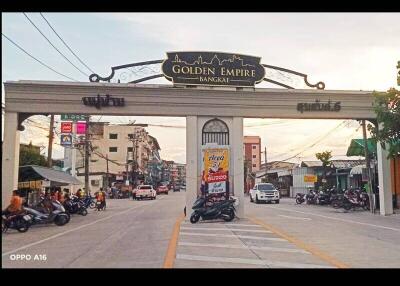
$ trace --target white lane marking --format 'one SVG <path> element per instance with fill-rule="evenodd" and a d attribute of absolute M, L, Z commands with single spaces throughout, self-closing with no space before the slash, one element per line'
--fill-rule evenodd
<path fill-rule="evenodd" d="M 242 245 L 226 244 L 203 243 L 183 242 L 179 242 L 178 245 L 181 246 L 186 246 L 207 247 L 225 248 L 244 249 L 265 250 L 269 251 L 276 252 L 301 253 L 308 254 L 310 255 L 311 253 L 301 249 L 284 248 L 278 247 L 256 246 L 249 245 L 245 245 L 241 244 Z"/>
<path fill-rule="evenodd" d="M 189 260 L 196 261 L 219 262 L 242 264 L 261 265 L 269 267 L 296 268 L 333 268 L 329 266 L 313 264 L 297 263 L 286 262 L 252 259 L 243 258 L 223 257 L 205 256 L 191 255 L 177 254 L 176 259 Z"/>
<path fill-rule="evenodd" d="M 132 210 L 135 209 L 151 204 L 155 203 L 157 201 L 153 201 L 146 204 L 139 205 L 128 209 L 128 210 L 123 211 L 109 216 L 104 218 L 99 219 L 87 224 L 63 232 L 35 242 L 28 244 L 8 252 L 2 253 L 2 257 L 13 253 L 42 243 L 58 237 L 66 234 L 83 228 L 111 218 L 115 216 L 123 214 Z"/>
<path fill-rule="evenodd" d="M 247 232 L 262 233 L 272 233 L 271 231 L 263 230 L 257 230 L 245 229 L 221 228 L 216 228 L 198 227 L 182 227 L 179 229 L 190 230 L 216 230 L 233 231 Z"/>
<path fill-rule="evenodd" d="M 278 215 L 278 216 L 292 219 L 305 220 L 311 220 L 311 218 L 298 217 L 288 216 L 282 215 Z"/>
<path fill-rule="evenodd" d="M 184 232 L 180 232 L 180 235 L 199 236 L 203 236 L 220 237 L 228 237 L 243 238 L 259 240 L 266 240 L 279 241 L 283 241 L 287 242 L 285 239 L 268 237 L 247 236 L 240 235 L 222 234 L 208 234 L 200 233 Z"/>
<path fill-rule="evenodd" d="M 279 208 L 271 206 L 268 208 L 271 208 L 279 210 L 283 210 L 291 212 L 295 212 L 304 214 L 308 215 L 312 215 L 330 219 L 335 220 L 342 221 L 350 223 L 360 224 L 361 225 L 365 225 L 373 227 L 387 229 L 400 232 L 400 229 L 389 227 L 378 225 L 367 223 L 360 222 L 346 219 L 337 218 L 323 215 L 307 212 L 305 212 L 293 210 L 283 208 Z"/>
<path fill-rule="evenodd" d="M 203 223 L 196 224 L 196 227 L 208 227 L 210 225 L 214 225 L 214 224 L 218 226 L 223 225 L 225 225 L 227 227 L 237 227 L 235 226 L 244 227 L 252 227 L 261 228 L 263 227 L 259 225 L 243 224 L 235 224 L 219 223 L 207 223 L 203 222 Z M 184 222 L 180 225 L 188 225 L 192 226 L 195 225 L 189 222 Z"/>

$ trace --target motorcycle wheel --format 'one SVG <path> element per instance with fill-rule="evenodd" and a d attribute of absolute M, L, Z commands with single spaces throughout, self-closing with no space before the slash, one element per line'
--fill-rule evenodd
<path fill-rule="evenodd" d="M 345 202 L 344 204 L 344 208 L 345 210 L 349 210 L 353 207 L 352 206 L 350 202 Z"/>
<path fill-rule="evenodd" d="M 5 233 L 6 232 L 8 228 L 3 218 L 2 221 L 2 233 Z"/>
<path fill-rule="evenodd" d="M 95 202 L 91 202 L 89 206 L 90 209 L 94 209 L 96 206 Z"/>
<path fill-rule="evenodd" d="M 198 222 L 200 218 L 200 215 L 196 212 L 195 212 L 191 215 L 190 220 L 190 222 L 193 224 Z"/>
<path fill-rule="evenodd" d="M 88 213 L 87 209 L 85 208 L 81 210 L 80 213 L 82 216 L 86 216 Z"/>
<path fill-rule="evenodd" d="M 69 219 L 68 220 L 68 216 L 64 215 L 57 215 L 57 216 L 54 221 L 54 223 L 58 226 L 62 226 L 68 223 Z"/>
<path fill-rule="evenodd" d="M 30 224 L 26 221 L 22 219 L 18 221 L 17 226 L 16 228 L 18 232 L 24 233 L 24 232 L 28 231 L 28 230 L 30 226 Z"/>
<path fill-rule="evenodd" d="M 337 200 L 336 200 L 332 202 L 332 207 L 336 209 L 339 209 L 341 207 L 341 203 Z"/>
<path fill-rule="evenodd" d="M 298 198 L 296 198 L 296 204 L 301 204 L 303 202 Z"/>
<path fill-rule="evenodd" d="M 233 210 L 230 210 L 229 214 L 228 212 L 229 217 L 223 217 L 224 221 L 228 221 L 227 222 L 231 221 L 235 218 L 235 214 Z"/>

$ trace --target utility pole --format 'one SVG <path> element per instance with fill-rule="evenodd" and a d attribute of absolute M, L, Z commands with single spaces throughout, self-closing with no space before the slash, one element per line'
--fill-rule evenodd
<path fill-rule="evenodd" d="M 52 114 L 50 118 L 50 128 L 49 133 L 48 150 L 48 167 L 51 168 L 52 166 L 52 149 L 54 134 L 53 135 L 54 123 L 54 115 Z"/>
<path fill-rule="evenodd" d="M 374 200 L 375 196 L 373 196 L 373 192 L 374 192 L 371 180 L 372 180 L 370 164 L 370 159 L 367 141 L 366 124 L 365 120 L 362 120 L 363 133 L 364 145 L 364 155 L 365 153 L 367 171 L 368 179 L 369 196 L 370 202 L 370 208 L 372 213 L 375 213 L 375 204 Z"/>
<path fill-rule="evenodd" d="M 107 172 L 106 170 L 107 174 L 106 172 L 107 180 L 107 187 L 110 187 L 109 172 L 109 165 L 108 154 L 106 154 L 106 164 Z"/>
<path fill-rule="evenodd" d="M 266 145 L 264 151 L 265 165 L 265 169 L 267 169 L 267 150 Z"/>
<path fill-rule="evenodd" d="M 89 129 L 90 119 L 90 115 L 86 115 L 86 122 L 85 141 L 85 192 L 87 196 L 89 193 Z"/>
<path fill-rule="evenodd" d="M 77 149 L 76 142 L 76 122 L 73 122 L 73 131 L 72 136 L 71 157 L 71 175 L 74 177 L 76 177 L 76 147 Z M 75 192 L 74 191 L 74 185 L 71 185 L 71 193 Z"/>

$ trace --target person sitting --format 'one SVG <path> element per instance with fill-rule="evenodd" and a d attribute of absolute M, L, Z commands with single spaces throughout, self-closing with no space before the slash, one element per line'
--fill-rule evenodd
<path fill-rule="evenodd" d="M 18 190 L 13 190 L 12 196 L 10 201 L 10 205 L 1 213 L 7 216 L 6 217 L 13 215 L 15 215 L 23 212 L 24 211 L 23 204 L 23 200 L 18 194 Z"/>
<path fill-rule="evenodd" d="M 75 196 L 76 196 L 80 199 L 81 199 L 83 195 L 82 190 L 83 189 L 78 189 L 76 193 L 75 192 Z"/>

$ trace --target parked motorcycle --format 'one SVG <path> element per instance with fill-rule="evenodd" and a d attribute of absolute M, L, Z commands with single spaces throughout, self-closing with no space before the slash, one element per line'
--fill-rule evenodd
<path fill-rule="evenodd" d="M 22 233 L 28 231 L 30 226 L 31 226 L 32 221 L 32 217 L 28 214 L 25 212 L 26 213 L 22 213 L 13 215 L 9 215 L 7 216 L 6 214 L 2 213 L 2 231 L 3 233 L 7 232 L 8 229 L 16 229 L 17 231 Z"/>
<path fill-rule="evenodd" d="M 369 196 L 366 192 L 359 189 L 355 189 L 357 190 L 349 190 L 345 192 L 344 197 L 343 208 L 346 210 L 350 210 L 359 207 L 363 208 L 365 210 L 369 210 L 370 208 Z"/>
<path fill-rule="evenodd" d="M 76 197 L 71 198 L 73 199 L 67 200 L 65 201 L 63 205 L 67 213 L 72 214 L 81 214 L 79 215 L 86 216 L 88 213 L 86 206 L 85 208 L 84 202 Z"/>
<path fill-rule="evenodd" d="M 309 204 L 317 204 L 317 200 L 318 196 L 317 192 L 314 190 L 310 190 L 308 194 L 304 197 L 306 197 L 306 203 Z"/>
<path fill-rule="evenodd" d="M 301 204 L 306 201 L 306 194 L 301 193 L 297 193 L 295 197 L 296 203 L 297 204 Z"/>
<path fill-rule="evenodd" d="M 43 212 L 41 207 L 33 208 L 29 207 L 25 207 L 26 212 L 32 217 L 32 225 L 37 224 L 45 224 L 54 223 L 59 226 L 62 226 L 69 222 L 70 218 L 70 216 L 66 211 L 62 204 L 60 202 L 56 201 L 52 201 L 51 204 L 53 208 L 50 212 L 50 213 Z"/>
<path fill-rule="evenodd" d="M 221 218 L 226 221 L 232 221 L 235 217 L 235 206 L 234 208 L 235 199 L 231 199 L 218 202 L 208 207 L 206 205 L 206 198 L 198 198 L 195 202 L 192 208 L 194 211 L 190 218 L 190 222 L 194 224 L 194 223 L 198 222 L 201 217 L 203 221 L 204 220 L 218 219 Z"/>
<path fill-rule="evenodd" d="M 88 208 L 93 209 L 96 207 L 96 202 L 93 197 L 91 197 L 90 195 L 81 200 L 86 209 Z"/>

